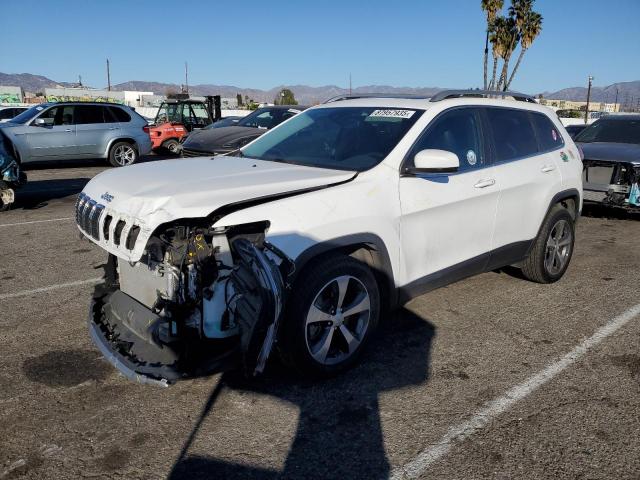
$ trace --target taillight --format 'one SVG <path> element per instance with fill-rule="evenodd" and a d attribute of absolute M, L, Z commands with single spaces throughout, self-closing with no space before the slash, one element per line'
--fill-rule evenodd
<path fill-rule="evenodd" d="M 145 133 L 149 134 L 150 130 L 149 126 L 147 125 L 148 126 L 143 126 L 142 128 Z"/>

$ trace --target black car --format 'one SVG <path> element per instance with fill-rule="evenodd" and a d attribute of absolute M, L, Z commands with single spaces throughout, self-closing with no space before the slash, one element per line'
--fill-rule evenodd
<path fill-rule="evenodd" d="M 307 108 L 302 106 L 289 106 L 282 105 L 259 108 L 240 120 L 234 125 L 215 128 L 207 128 L 192 132 L 184 142 L 182 148 L 182 156 L 187 157 L 193 157 L 229 153 L 242 147 L 267 131 L 299 113 Z"/>
<path fill-rule="evenodd" d="M 640 208 L 640 115 L 609 115 L 593 123 L 576 136 L 575 141 L 582 151 L 584 156 L 583 162 L 584 166 L 583 177 L 584 200 L 588 202 L 595 202 L 607 205 L 634 208 Z"/>
<path fill-rule="evenodd" d="M 566 130 L 569 134 L 572 139 L 576 139 L 574 138 L 588 126 L 584 124 L 576 124 L 574 125 L 570 125 L 565 127 Z"/>

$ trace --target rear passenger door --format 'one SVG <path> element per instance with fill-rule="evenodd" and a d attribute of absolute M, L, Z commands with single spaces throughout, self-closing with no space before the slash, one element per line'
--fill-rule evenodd
<path fill-rule="evenodd" d="M 508 262 L 525 255 L 530 241 L 535 238 L 553 195 L 561 189 L 561 176 L 557 165 L 553 157 L 558 154 L 557 150 L 563 146 L 562 137 L 549 120 L 542 114 L 525 110 L 499 107 L 484 107 L 483 116 L 492 146 L 496 176 L 501 187 L 501 191 L 496 218 L 496 225 L 492 248 L 495 252 L 492 263 L 502 263 L 500 255 Z"/>
<path fill-rule="evenodd" d="M 107 145 L 113 133 L 120 127 L 109 111 L 106 106 L 98 105 L 77 105 L 75 112 L 77 147 L 78 154 L 82 156 L 91 157 L 98 157 L 103 155 L 106 151 Z"/>

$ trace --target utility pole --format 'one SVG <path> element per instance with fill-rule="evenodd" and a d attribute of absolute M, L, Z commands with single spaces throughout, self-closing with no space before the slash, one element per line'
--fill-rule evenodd
<path fill-rule="evenodd" d="M 614 114 L 617 110 L 618 94 L 619 93 L 618 88 L 616 88 L 616 92 L 614 106 Z"/>
<path fill-rule="evenodd" d="M 187 93 L 187 95 L 189 91 L 188 88 L 188 64 L 185 60 L 185 93 Z"/>
<path fill-rule="evenodd" d="M 350 72 L 349 77 L 349 94 L 351 97 L 352 93 L 352 77 Z"/>
<path fill-rule="evenodd" d="M 589 111 L 590 98 L 592 83 L 594 77 L 589 75 L 588 80 L 588 84 L 587 101 L 585 115 L 584 123 L 586 124 L 588 123 Z"/>
<path fill-rule="evenodd" d="M 108 58 L 106 60 L 107 76 L 108 88 L 107 86 L 108 91 L 111 91 L 110 72 L 110 62 Z"/>

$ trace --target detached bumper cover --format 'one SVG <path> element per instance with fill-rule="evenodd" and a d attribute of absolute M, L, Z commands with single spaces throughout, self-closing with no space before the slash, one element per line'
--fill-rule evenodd
<path fill-rule="evenodd" d="M 91 338 L 107 360 L 127 378 L 138 383 L 165 387 L 181 379 L 190 378 L 228 370 L 237 364 L 237 349 L 229 342 L 196 339 L 180 339 L 165 345 L 159 338 L 167 335 L 168 321 L 158 316 L 141 304 L 118 289 L 108 289 L 104 284 L 97 286 L 89 311 L 88 324 Z"/>

